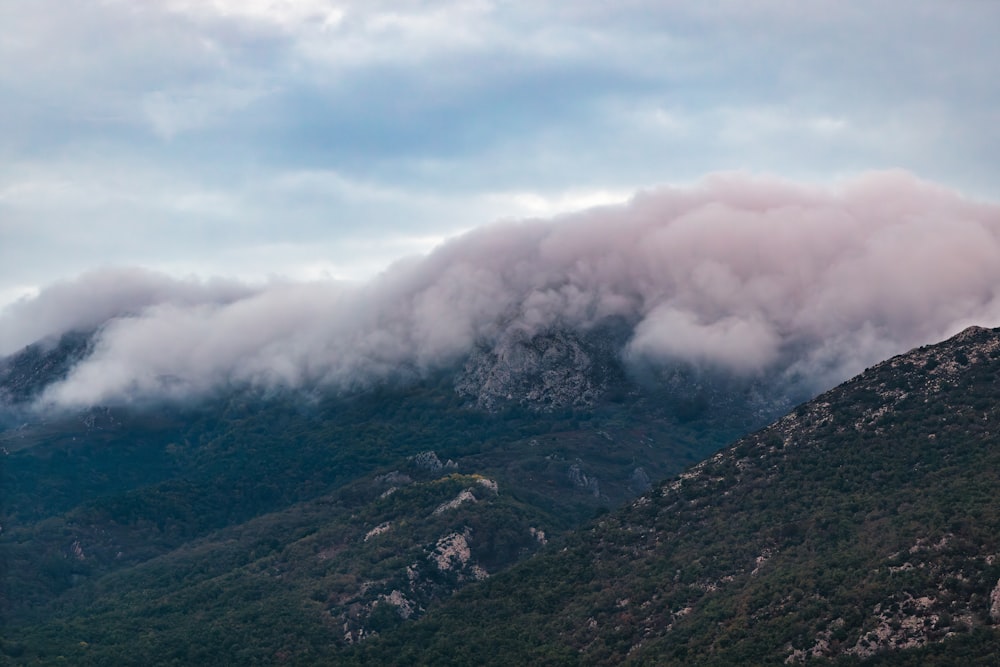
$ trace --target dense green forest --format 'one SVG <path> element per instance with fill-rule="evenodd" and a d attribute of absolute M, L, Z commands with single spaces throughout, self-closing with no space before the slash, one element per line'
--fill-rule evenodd
<path fill-rule="evenodd" d="M 744 412 L 709 409 L 629 390 L 593 408 L 539 412 L 516 404 L 491 413 L 471 405 L 454 391 L 447 377 L 345 397 L 241 394 L 158 411 L 101 410 L 3 431 L 3 659 L 12 664 L 146 665 L 243 664 L 830 664 L 925 665 L 994 664 L 1000 642 L 993 625 L 1000 620 L 1000 471 L 1000 331 L 972 329 L 941 345 L 922 348 L 885 362 L 720 451 L 753 420 Z"/>
<path fill-rule="evenodd" d="M 832 662 L 837 664 L 920 665 L 996 664 L 1000 639 L 992 625 L 1000 621 L 1000 432 L 1000 331 L 970 330 L 940 346 L 924 348 L 888 361 L 801 407 L 772 426 L 742 440 L 624 508 L 571 535 L 565 543 L 460 594 L 419 621 L 364 644 L 353 657 L 359 664 L 604 664 L 715 665 Z"/>
<path fill-rule="evenodd" d="M 598 405 L 555 409 L 509 403 L 486 411 L 457 392 L 450 374 L 343 395 L 240 391 L 207 399 L 200 404 L 118 407 L 37 418 L 24 425 L 9 417 L 0 438 L 3 491 L 0 542 L 3 555 L 3 651 L 9 660 L 106 664 L 269 662 L 279 655 L 308 662 L 418 617 L 461 587 L 503 570 L 597 514 L 619 506 L 658 480 L 682 470 L 767 418 L 743 406 L 735 393 L 718 405 L 706 390 L 680 395 L 627 383 L 620 371 L 619 382 Z M 86 338 L 73 337 L 45 355 L 31 348 L 4 369 L 8 396 L 30 399 L 86 349 Z M 437 567 L 435 553 L 467 548 L 470 556 L 454 567 Z M 467 501 L 435 515 L 435 509 L 461 497 Z"/>

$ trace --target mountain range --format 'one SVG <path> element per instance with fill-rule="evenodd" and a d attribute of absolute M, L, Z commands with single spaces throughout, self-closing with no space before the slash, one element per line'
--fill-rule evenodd
<path fill-rule="evenodd" d="M 746 437 L 567 538 L 561 545 L 462 593 L 417 623 L 365 645 L 363 665 L 388 659 L 397 664 L 818 664 L 993 665 L 1000 651 L 1000 523 L 1000 436 L 1000 330 L 969 328 L 948 341 L 890 359 L 796 409 L 767 428 Z"/>
<path fill-rule="evenodd" d="M 973 664 L 997 654 L 993 624 L 1000 619 L 996 436 L 1000 332 L 978 329 L 886 361 L 757 431 L 805 397 L 789 386 L 681 363 L 640 372 L 620 358 L 621 328 L 614 325 L 582 333 L 554 330 L 530 336 L 509 335 L 492 347 L 478 349 L 457 367 L 414 380 L 349 392 L 238 388 L 186 403 L 109 406 L 74 412 L 38 410 L 37 401 L 88 349 L 93 337 L 84 331 L 36 344 L 0 362 L 0 390 L 4 399 L 2 455 L 3 657 L 14 664 L 327 664 L 332 661 L 368 664 L 753 664 L 827 661 L 907 664 Z"/>
<path fill-rule="evenodd" d="M 236 387 L 195 401 L 58 410 L 39 405 L 46 392 L 94 349 L 94 332 L 75 332 L 34 344 L 0 362 L 3 496 L 0 520 L 4 565 L 3 615 L 8 654 L 49 660 L 54 647 L 87 645 L 90 657 L 121 650 L 121 627 L 139 628 L 162 612 L 163 597 L 187 599 L 221 576 L 232 577 L 225 600 L 202 607 L 204 616 L 192 617 L 185 603 L 167 626 L 177 631 L 152 634 L 145 655 L 130 641 L 129 651 L 147 665 L 166 651 L 163 643 L 217 649 L 239 633 L 226 619 L 245 585 L 257 588 L 245 568 L 281 562 L 281 587 L 260 593 L 254 607 L 267 616 L 274 605 L 288 604 L 296 611 L 287 634 L 295 638 L 311 627 L 318 633 L 309 654 L 356 642 L 384 629 L 385 604 L 405 582 L 414 588 L 389 619 L 414 619 L 459 587 L 506 568 L 594 515 L 615 507 L 783 411 L 790 399 L 760 383 L 684 365 L 658 369 L 655 378 L 639 377 L 619 356 L 623 327 L 609 326 L 584 333 L 557 330 L 530 337 L 512 333 L 493 346 L 480 348 L 455 367 L 430 376 L 352 392 Z M 259 629 L 245 621 L 246 649 L 256 659 L 291 651 L 281 639 L 261 649 Z M 182 639 L 209 617 L 222 634 L 198 644 Z M 455 568 L 433 554 L 467 547 L 471 553 Z M 142 604 L 119 597 L 146 590 Z"/>

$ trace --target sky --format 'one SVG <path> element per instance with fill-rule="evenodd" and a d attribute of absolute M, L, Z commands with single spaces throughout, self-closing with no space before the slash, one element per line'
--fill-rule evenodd
<path fill-rule="evenodd" d="M 1000 5 L 990 1 L 758 2 L 572 2 L 245 0 L 4 0 L 0 10 L 0 285 L 0 304 L 98 266 L 142 266 L 177 276 L 310 279 L 367 279 L 401 256 L 425 253 L 446 238 L 494 220 L 550 215 L 629 198 L 636 191 L 665 184 L 695 183 L 707 173 L 735 170 L 828 184 L 873 169 L 901 168 L 977 197 L 1000 200 L 1000 78 L 996 77 Z"/>
<path fill-rule="evenodd" d="M 503 277 L 494 301 L 444 287 L 455 267 L 491 258 L 498 274 L 524 254 L 544 259 L 551 234 L 574 248 L 575 226 L 597 225 L 587 234 L 629 262 L 636 250 L 614 232 L 656 209 L 661 231 L 696 210 L 737 213 L 702 217 L 698 248 L 706 262 L 736 277 L 737 294 L 752 281 L 731 246 L 711 241 L 718 233 L 744 238 L 743 250 L 766 238 L 783 244 L 785 257 L 813 257 L 815 268 L 773 257 L 791 268 L 781 278 L 828 290 L 828 270 L 876 256 L 901 269 L 874 277 L 904 290 L 924 269 L 908 252 L 971 252 L 978 264 L 945 255 L 947 289 L 920 305 L 912 294 L 914 313 L 955 298 L 967 308 L 932 310 L 929 324 L 879 317 L 895 303 L 895 292 L 841 319 L 879 339 L 843 373 L 875 355 L 992 316 L 995 207 L 1000 198 L 1000 40 L 1000 4 L 986 0 L 935 2 L 918 0 L 703 2 L 624 0 L 618 2 L 227 0 L 6 0 L 0 4 L 0 334 L 0 355 L 67 326 L 96 326 L 124 310 L 148 324 L 171 308 L 190 326 L 235 305 L 268 302 L 283 308 L 365 309 L 359 294 L 378 295 L 367 317 L 386 319 L 403 297 L 445 300 L 432 311 L 464 332 L 449 343 L 430 332 L 404 345 L 413 364 L 446 357 L 483 333 L 484 322 L 560 282 L 575 286 L 571 267 L 600 261 L 588 255 L 559 261 L 560 279 L 545 273 L 531 289 Z M 750 309 L 720 300 L 707 310 L 681 303 L 693 291 L 667 288 L 663 274 L 637 272 L 621 291 L 588 284 L 586 294 L 641 295 L 627 310 L 638 326 L 632 352 L 663 351 L 664 340 L 691 340 L 688 353 L 740 365 L 732 341 L 756 341 L 748 366 L 772 364 L 800 340 L 802 317 L 777 313 L 761 294 L 750 295 Z M 776 226 L 735 223 L 757 209 L 763 200 L 776 211 L 802 205 L 827 222 L 810 236 Z M 315 330 L 312 352 L 289 363 L 281 378 L 300 377 L 304 361 L 334 333 Z M 883 236 L 904 221 L 920 228 L 913 245 Z M 892 202 L 894 195 L 933 202 L 933 216 Z M 112 393 L 143 384 L 130 369 Z M 813 239 L 834 239 L 830 254 L 819 258 Z M 440 295 L 467 298 L 475 318 Z M 269 329 L 260 345 L 275 345 L 280 336 Z M 657 261 L 680 261 L 666 247 Z"/>

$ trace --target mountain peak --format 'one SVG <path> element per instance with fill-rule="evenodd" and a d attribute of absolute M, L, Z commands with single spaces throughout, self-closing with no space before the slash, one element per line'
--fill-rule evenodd
<path fill-rule="evenodd" d="M 992 329 L 976 325 L 971 325 L 952 337 L 949 341 L 962 342 L 977 342 L 985 337 L 996 336 L 999 329 Z"/>

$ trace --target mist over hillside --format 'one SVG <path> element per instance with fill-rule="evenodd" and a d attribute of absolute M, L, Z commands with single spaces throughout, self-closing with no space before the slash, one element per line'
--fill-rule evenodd
<path fill-rule="evenodd" d="M 831 190 L 733 174 L 712 176 L 696 186 L 642 192 L 628 203 L 551 219 L 501 222 L 452 239 L 428 255 L 400 261 L 366 284 L 179 279 L 137 268 L 107 268 L 52 285 L 0 312 L 0 463 L 5 587 L 0 591 L 1 653 L 18 661 L 70 656 L 80 664 L 155 664 L 168 654 L 211 665 L 236 650 L 246 663 L 295 655 L 308 665 L 424 616 L 466 586 L 492 577 L 571 535 L 598 513 L 606 513 L 790 410 L 793 404 L 896 352 L 939 339 L 973 321 L 992 325 L 1000 316 L 1000 207 L 971 201 L 901 172 L 873 174 Z M 934 362 L 960 379 L 970 358 L 996 359 L 994 347 L 945 353 Z M 792 638 L 782 657 L 811 648 L 827 630 L 817 626 Z M 842 467 L 836 446 L 816 472 L 823 480 Z M 906 405 L 923 417 L 929 408 L 915 392 Z M 706 534 L 724 535 L 725 514 Z M 861 480 L 872 481 L 865 447 Z M 614 562 L 612 570 L 630 573 L 636 564 Z M 982 593 L 968 604 L 982 617 Z M 665 574 L 645 577 L 659 587 Z M 974 376 L 993 388 L 990 374 Z"/>
<path fill-rule="evenodd" d="M 97 331 L 89 352 L 41 396 L 40 404 L 73 407 L 200 395 L 232 385 L 297 388 L 317 385 L 339 390 L 363 387 L 395 378 L 414 379 L 461 361 L 475 350 L 506 354 L 511 342 L 561 330 L 583 334 L 614 319 L 627 325 L 618 353 L 633 369 L 682 362 L 746 377 L 767 376 L 816 390 L 830 386 L 882 358 L 954 333 L 970 323 L 1000 324 L 1000 206 L 975 202 L 901 171 L 869 174 L 830 189 L 738 174 L 717 174 L 689 188 L 666 187 L 639 193 L 626 205 L 597 208 L 552 219 L 499 222 L 456 237 L 425 256 L 400 261 L 366 284 L 332 282 L 243 284 L 229 280 L 179 279 L 137 268 L 106 268 L 43 288 L 35 297 L 10 304 L 0 315 L 0 355 L 72 330 Z"/>

